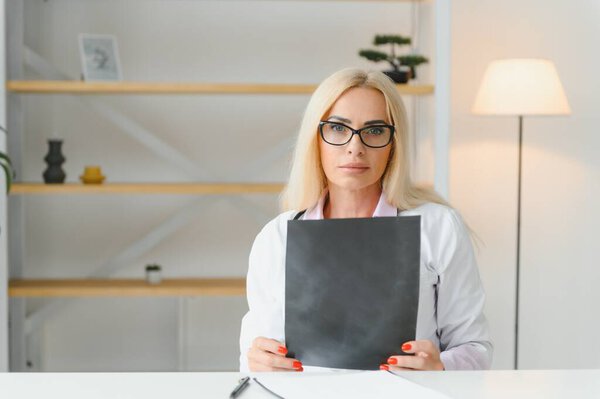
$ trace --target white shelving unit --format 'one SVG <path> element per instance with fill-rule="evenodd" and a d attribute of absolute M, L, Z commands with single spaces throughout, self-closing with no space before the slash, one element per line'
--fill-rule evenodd
<path fill-rule="evenodd" d="M 10 332 L 5 318 L 0 319 L 0 371 L 8 369 L 8 351 L 10 350 L 10 371 L 28 371 L 27 361 L 31 354 L 29 349 L 35 347 L 35 342 L 28 342 L 31 326 L 25 314 L 25 297 L 38 295 L 73 296 L 74 285 L 89 285 L 82 292 L 92 295 L 117 289 L 133 295 L 177 295 L 178 284 L 152 290 L 139 289 L 140 281 L 112 283 L 106 279 L 95 284 L 92 280 L 51 282 L 47 285 L 42 281 L 22 281 L 23 247 L 23 195 L 85 193 L 89 194 L 129 192 L 146 193 L 161 192 L 193 194 L 233 194 L 245 192 L 256 192 L 277 193 L 281 188 L 280 184 L 260 185 L 191 184 L 187 185 L 151 184 L 142 185 L 130 184 L 119 187 L 115 184 L 93 189 L 76 185 L 50 189 L 39 184 L 21 183 L 15 185 L 10 204 L 9 221 L 11 228 L 10 237 L 10 260 L 7 254 L 7 234 L 0 235 L 0 279 L 3 283 L 0 289 L 0 314 L 10 306 Z M 4 80 L 0 92 L 1 102 L 6 101 L 8 112 L 8 143 L 4 134 L 0 139 L 0 149 L 7 146 L 17 170 L 21 167 L 22 136 L 24 112 L 21 95 L 26 93 L 93 94 L 119 93 L 126 94 L 162 93 L 167 94 L 195 93 L 201 95 L 231 93 L 247 93 L 271 95 L 284 94 L 306 95 L 314 90 L 315 85 L 270 85 L 266 84 L 248 85 L 195 83 L 185 84 L 125 82 L 116 85 L 106 84 L 95 85 L 87 83 L 67 81 L 23 81 L 23 58 L 31 54 L 23 45 L 23 32 L 24 9 L 23 0 L 6 2 L 2 0 L 2 27 L 6 23 L 8 59 L 0 49 L 0 57 L 7 62 L 8 89 L 10 95 L 6 95 Z M 399 85 L 399 90 L 408 95 L 435 95 L 435 127 L 434 138 L 435 174 L 434 184 L 437 191 L 446 197 L 448 193 L 449 85 L 450 81 L 450 1 L 435 1 L 435 89 L 432 85 L 418 86 Z M 216 290 L 206 291 L 207 280 L 198 279 L 183 295 L 215 295 L 240 295 L 240 280 L 233 280 L 220 284 Z M 0 227 L 6 226 L 7 202 L 4 196 L 0 202 Z M 388 1 L 411 2 L 418 8 L 419 0 L 390 0 Z M 12 296 L 7 288 L 9 277 L 15 281 L 11 288 Z M 4 125 L 4 114 L 0 110 L 0 124 Z M 6 341 L 10 334 L 10 346 Z"/>

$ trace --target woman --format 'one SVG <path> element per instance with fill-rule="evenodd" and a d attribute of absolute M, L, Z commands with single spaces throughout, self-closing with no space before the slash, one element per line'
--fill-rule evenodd
<path fill-rule="evenodd" d="M 486 319 L 483 314 L 484 295 L 469 235 L 457 212 L 432 190 L 415 186 L 410 179 L 406 110 L 394 84 L 382 72 L 345 69 L 330 76 L 317 88 L 306 109 L 297 142 L 289 182 L 282 196 L 284 212 L 268 223 L 257 236 L 250 254 L 247 281 L 248 312 L 242 320 L 240 343 L 240 367 L 242 371 L 304 371 L 299 359 L 287 358 L 284 333 L 286 228 L 288 220 L 298 218 L 306 220 L 421 215 L 420 286 L 416 340 L 404 343 L 380 368 L 386 370 L 432 370 L 487 369 L 491 364 L 492 350 Z M 402 351 L 416 356 L 401 356 Z"/>

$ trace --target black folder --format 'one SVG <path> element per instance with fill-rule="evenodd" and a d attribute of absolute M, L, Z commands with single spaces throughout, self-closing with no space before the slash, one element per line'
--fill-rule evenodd
<path fill-rule="evenodd" d="M 292 220 L 288 222 L 285 285 L 285 338 L 289 357 L 297 358 L 303 365 L 350 369 L 375 370 L 393 354 L 402 354 L 401 343 L 415 339 L 420 277 L 420 216 L 398 217 L 385 217 L 315 220 Z"/>

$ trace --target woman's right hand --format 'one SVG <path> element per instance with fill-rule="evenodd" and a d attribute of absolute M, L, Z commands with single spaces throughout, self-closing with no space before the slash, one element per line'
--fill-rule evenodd
<path fill-rule="evenodd" d="M 295 359 L 286 357 L 287 349 L 284 344 L 276 340 L 263 337 L 258 337 L 253 340 L 252 345 L 248 352 L 248 364 L 250 371 L 303 371 L 302 363 Z"/>

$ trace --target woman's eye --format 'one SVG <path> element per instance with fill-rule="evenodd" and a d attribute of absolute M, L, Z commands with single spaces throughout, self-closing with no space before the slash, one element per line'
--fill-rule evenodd
<path fill-rule="evenodd" d="M 338 125 L 332 125 L 332 130 L 336 132 L 344 132 L 345 130 L 344 126 Z"/>
<path fill-rule="evenodd" d="M 375 135 L 379 135 L 383 133 L 383 128 L 379 127 L 374 127 L 372 128 L 367 130 L 367 133 L 370 134 Z"/>

